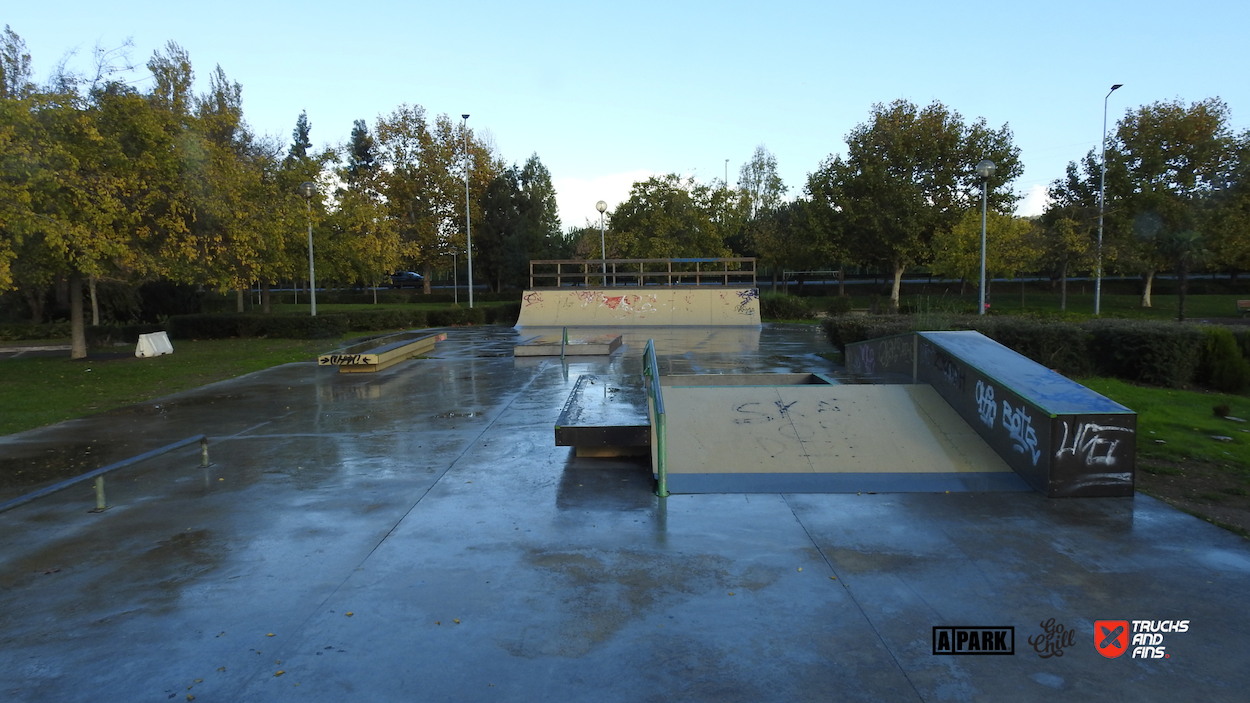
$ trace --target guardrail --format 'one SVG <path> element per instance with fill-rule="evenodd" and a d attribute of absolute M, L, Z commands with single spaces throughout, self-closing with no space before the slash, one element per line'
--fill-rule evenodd
<path fill-rule="evenodd" d="M 197 435 L 133 457 L 100 468 L 81 475 L 46 487 L 0 504 L 0 513 L 32 501 L 55 493 L 90 479 L 95 479 L 96 508 L 89 512 L 102 512 L 108 508 L 104 488 L 104 478 L 105 474 L 190 445 L 199 442 L 201 450 L 201 467 L 209 467 L 207 440 L 206 435 Z"/>
<path fill-rule="evenodd" d="M 739 258 L 688 258 L 584 260 L 531 260 L 530 265 L 530 289 L 556 289 L 567 286 L 580 286 L 601 285 L 605 287 L 630 286 L 669 287 L 706 286 L 752 288 L 757 287 L 756 259 L 751 257 Z"/>
<path fill-rule="evenodd" d="M 657 496 L 666 498 L 669 494 L 667 488 L 666 443 L 666 418 L 653 339 L 649 339 L 644 349 L 643 374 L 646 384 L 648 398 L 653 408 L 656 434 L 655 463 L 657 482 Z"/>

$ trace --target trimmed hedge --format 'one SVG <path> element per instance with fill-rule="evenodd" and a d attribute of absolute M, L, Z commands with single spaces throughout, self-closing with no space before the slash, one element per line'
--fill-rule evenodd
<path fill-rule="evenodd" d="M 86 341 L 88 347 L 105 347 L 123 344 L 136 344 L 140 335 L 165 330 L 164 324 L 148 324 L 112 325 L 86 326 L 84 330 Z"/>
<path fill-rule="evenodd" d="M 880 315 L 829 318 L 822 325 L 831 342 L 841 350 L 849 343 L 917 330 L 973 329 L 1040 363 L 1070 376 L 1103 375 L 1156 386 L 1181 387 L 1198 381 L 1203 383 L 1237 385 L 1244 351 L 1250 343 L 1250 332 L 1240 334 L 1239 345 L 1229 343 L 1237 337 L 1228 332 L 1207 332 L 1201 327 L 1158 321 L 1096 320 L 1081 323 L 1016 317 L 978 316 L 927 316 L 922 318 Z M 1205 351 L 1210 334 L 1229 337 L 1219 344 L 1220 351 Z"/>
<path fill-rule="evenodd" d="M 809 319 L 815 317 L 815 313 L 809 301 L 804 298 L 780 293 L 765 293 L 760 296 L 761 317 L 771 319 Z"/>
<path fill-rule="evenodd" d="M 236 337 L 265 337 L 303 339 L 319 339 L 337 337 L 349 331 L 358 332 L 490 324 L 514 325 L 520 314 L 520 302 L 494 306 L 427 311 L 416 309 L 390 309 L 324 313 L 315 317 L 299 314 L 222 313 L 172 316 L 165 326 L 141 326 L 145 332 L 166 329 L 170 337 L 176 339 L 218 339 Z"/>

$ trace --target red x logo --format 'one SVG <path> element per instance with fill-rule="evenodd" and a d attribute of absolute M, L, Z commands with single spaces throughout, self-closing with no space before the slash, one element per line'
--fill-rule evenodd
<path fill-rule="evenodd" d="M 1127 651 L 1129 639 L 1129 622 L 1124 620 L 1100 620 L 1094 622 L 1094 632 L 1093 639 L 1096 650 L 1103 656 L 1107 658 L 1117 658 Z"/>

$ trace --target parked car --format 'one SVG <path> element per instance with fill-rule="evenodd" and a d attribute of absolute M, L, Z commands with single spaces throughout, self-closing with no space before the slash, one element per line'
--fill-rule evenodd
<path fill-rule="evenodd" d="M 396 288 L 412 287 L 415 288 L 422 287 L 424 283 L 423 276 L 414 272 L 408 271 L 399 271 L 390 275 L 391 287 Z"/>

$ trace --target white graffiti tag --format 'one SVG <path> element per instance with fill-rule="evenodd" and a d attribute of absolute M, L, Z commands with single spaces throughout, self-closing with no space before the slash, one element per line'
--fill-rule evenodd
<path fill-rule="evenodd" d="M 1064 438 L 1061 449 L 1055 455 L 1057 460 L 1067 454 L 1081 459 L 1086 466 L 1101 465 L 1110 467 L 1116 463 L 1115 451 L 1122 440 L 1107 438 L 1103 433 L 1133 433 L 1133 429 L 1117 426 L 1104 426 L 1093 423 L 1071 424 L 1064 422 Z"/>
<path fill-rule="evenodd" d="M 976 400 L 981 421 L 989 428 L 993 428 L 995 420 L 996 411 L 995 400 L 995 390 L 993 386 L 984 383 L 978 379 L 976 387 Z"/>
<path fill-rule="evenodd" d="M 1008 431 L 1009 435 L 1014 442 L 1013 450 L 1031 457 L 1033 465 L 1037 464 L 1041 451 L 1037 449 L 1037 438 L 1035 430 L 1031 427 L 1031 418 L 1025 411 L 1024 406 L 1013 409 L 1005 399 L 1002 406 L 1003 413 L 1002 424 Z"/>

